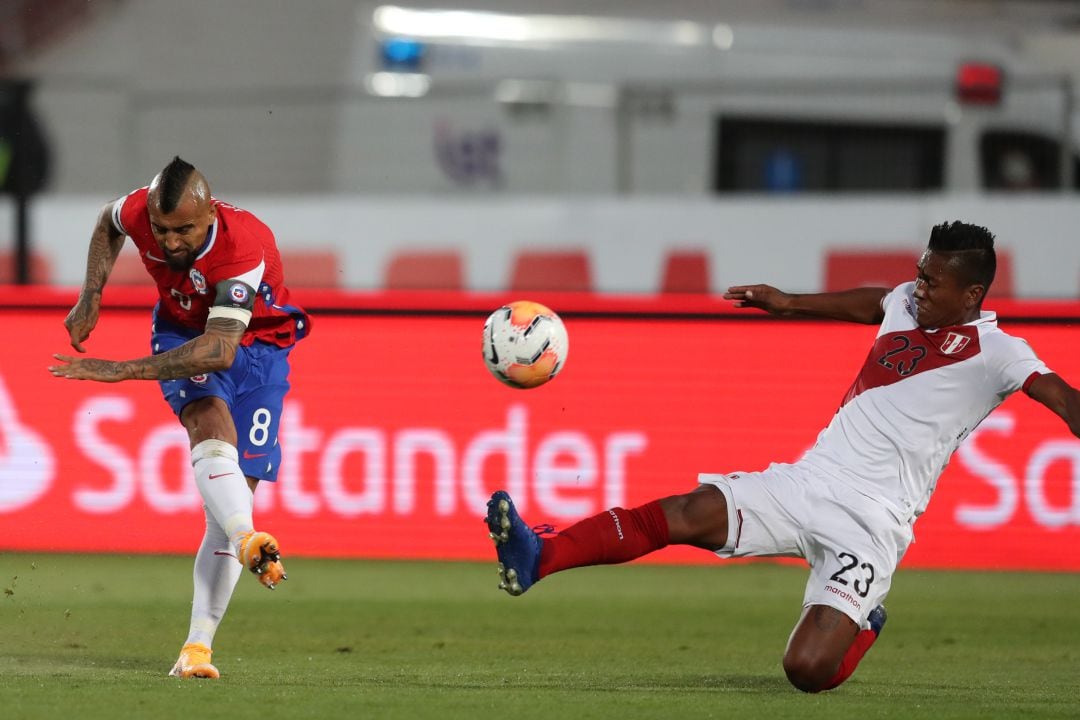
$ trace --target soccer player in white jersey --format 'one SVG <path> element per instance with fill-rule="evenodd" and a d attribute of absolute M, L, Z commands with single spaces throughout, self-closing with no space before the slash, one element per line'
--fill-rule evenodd
<path fill-rule="evenodd" d="M 761 472 L 698 475 L 699 486 L 685 494 L 663 498 L 632 509 L 613 508 L 543 538 L 522 521 L 506 491 L 495 492 L 488 504 L 486 523 L 496 546 L 503 589 L 518 596 L 549 574 L 574 567 L 626 562 L 674 543 L 700 547 L 723 557 L 802 556 L 811 567 L 801 617 L 790 637 L 782 663 L 792 685 L 808 693 L 832 689 L 845 681 L 877 638 L 885 622 L 884 601 L 897 566 L 912 538 L 913 525 L 924 509 L 949 458 L 966 436 L 1010 394 L 1020 389 L 1061 417 L 1080 438 L 1080 393 L 1042 363 L 1025 341 L 1000 331 L 994 313 L 980 309 L 996 269 L 993 235 L 983 227 L 957 222 L 934 226 L 914 280 L 894 288 L 862 288 L 823 294 L 787 294 L 767 285 L 735 286 L 724 295 L 739 307 L 759 308 L 776 315 L 819 317 L 881 325 L 868 357 L 837 412 L 811 449 L 796 464 L 773 464 Z"/>

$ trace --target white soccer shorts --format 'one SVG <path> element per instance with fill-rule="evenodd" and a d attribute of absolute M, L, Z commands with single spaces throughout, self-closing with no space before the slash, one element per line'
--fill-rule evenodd
<path fill-rule="evenodd" d="M 806 588 L 803 606 L 826 605 L 844 612 L 861 628 L 867 627 L 866 619 L 870 611 L 885 600 L 897 565 L 912 540 L 912 526 L 900 522 L 880 504 L 837 481 L 826 477 L 804 465 L 772 464 L 763 472 L 698 475 L 699 483 L 714 485 L 725 494 L 728 510 L 728 541 L 717 553 L 720 557 L 802 557 L 810 564 L 811 572 Z"/>

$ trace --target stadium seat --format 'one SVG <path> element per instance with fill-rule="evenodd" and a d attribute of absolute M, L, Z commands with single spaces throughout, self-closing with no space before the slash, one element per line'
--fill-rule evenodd
<path fill-rule="evenodd" d="M 336 255 L 328 251 L 282 251 L 281 254 L 287 287 L 330 288 L 338 286 L 340 273 Z M 134 246 L 129 243 L 125 245 L 117 259 L 109 278 L 109 285 L 144 285 L 152 282 Z"/>
<path fill-rule="evenodd" d="M 708 257 L 704 251 L 692 250 L 671 252 L 666 258 L 661 286 L 661 291 L 665 293 L 708 293 L 710 289 L 710 278 Z"/>
<path fill-rule="evenodd" d="M 997 258 L 997 266 L 995 278 L 988 294 L 989 298 L 1007 299 L 1014 297 L 1013 271 L 1011 253 L 1004 250 L 997 250 L 996 254 Z"/>
<path fill-rule="evenodd" d="M 51 264 L 46 256 L 36 253 L 31 253 L 29 261 L 29 281 L 34 284 L 48 284 L 51 280 Z M 0 284 L 14 284 L 16 277 L 16 256 L 13 250 L 0 251 Z"/>
<path fill-rule="evenodd" d="M 109 276 L 108 284 L 116 286 L 149 285 L 153 282 L 142 261 L 135 246 L 129 242 L 126 242 L 117 259 Z"/>
<path fill-rule="evenodd" d="M 384 286 L 389 289 L 412 290 L 455 290 L 463 288 L 463 273 L 462 260 L 458 252 L 452 250 L 444 251 L 410 251 L 397 254 L 392 258 L 386 270 Z"/>
<path fill-rule="evenodd" d="M 915 278 L 916 272 L 915 268 L 921 255 L 917 252 L 905 251 L 890 251 L 858 250 L 854 251 L 829 251 L 826 262 L 825 292 L 834 291 L 858 287 L 873 286 L 892 287 Z M 997 272 L 989 293 L 988 298 L 1012 298 L 1014 293 L 1012 260 L 1009 252 L 1000 249 L 997 253 Z"/>
<path fill-rule="evenodd" d="M 341 271 L 336 253 L 331 250 L 282 250 L 280 251 L 284 274 L 285 285 L 290 288 L 339 288 Z"/>
<path fill-rule="evenodd" d="M 522 251 L 515 259 L 511 276 L 510 289 L 521 291 L 591 291 L 592 285 L 589 259 L 585 252 L 580 250 L 569 250 L 565 251 Z"/>
<path fill-rule="evenodd" d="M 892 288 L 904 282 L 915 280 L 916 268 L 921 252 L 906 250 L 828 250 L 826 257 L 824 291 L 830 292 L 859 287 L 876 286 Z"/>

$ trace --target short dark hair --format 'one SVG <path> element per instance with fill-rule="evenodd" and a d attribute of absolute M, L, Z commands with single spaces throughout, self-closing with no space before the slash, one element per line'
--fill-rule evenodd
<path fill-rule="evenodd" d="M 985 227 L 958 221 L 941 223 L 932 228 L 927 249 L 935 253 L 949 256 L 949 265 L 966 285 L 981 284 L 988 291 L 994 279 L 996 271 L 996 255 L 994 247 L 995 236 Z"/>
<path fill-rule="evenodd" d="M 178 156 L 174 157 L 161 172 L 157 190 L 157 203 L 160 210 L 167 214 L 173 212 L 177 207 L 188 184 L 189 179 L 195 171 L 195 167 Z"/>

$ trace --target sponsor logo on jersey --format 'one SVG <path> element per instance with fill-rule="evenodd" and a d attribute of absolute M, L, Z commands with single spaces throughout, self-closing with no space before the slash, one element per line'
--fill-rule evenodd
<path fill-rule="evenodd" d="M 233 301 L 238 304 L 243 304 L 248 300 L 249 294 L 248 287 L 241 283 L 235 283 L 229 287 L 229 294 Z"/>
<path fill-rule="evenodd" d="M 199 374 L 190 378 L 190 381 L 197 384 L 205 384 L 208 380 L 208 374 Z"/>
<path fill-rule="evenodd" d="M 189 275 L 190 279 L 194 287 L 199 294 L 206 294 L 207 290 L 207 286 L 206 279 L 199 270 L 195 268 L 190 268 Z"/>
<path fill-rule="evenodd" d="M 942 354 L 949 355 L 962 351 L 968 344 L 970 338 L 955 332 L 949 332 L 941 346 Z"/>

